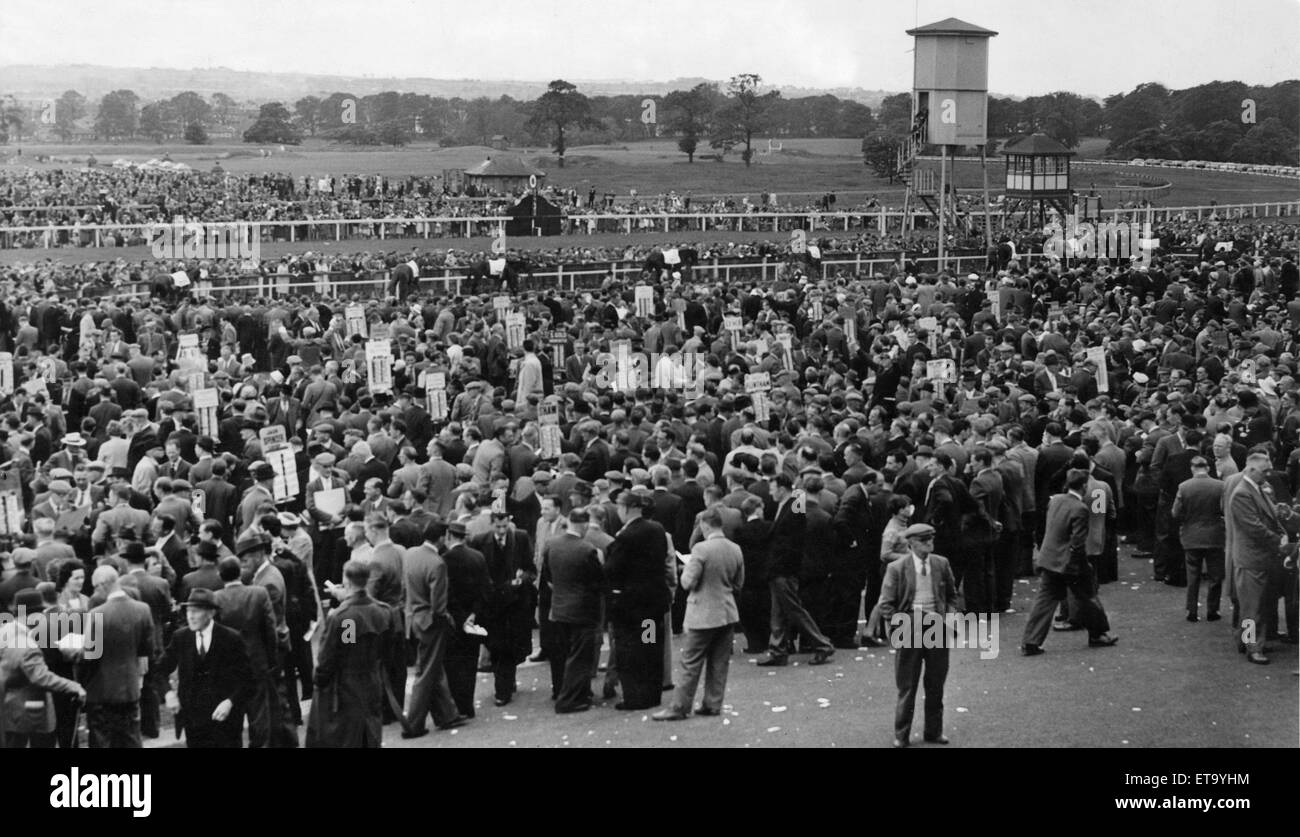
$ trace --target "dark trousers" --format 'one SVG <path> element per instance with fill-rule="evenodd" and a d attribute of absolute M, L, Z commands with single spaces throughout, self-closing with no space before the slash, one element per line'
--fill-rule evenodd
<path fill-rule="evenodd" d="M 4 749 L 25 749 L 29 747 L 33 749 L 55 749 L 57 741 L 56 734 L 52 732 L 48 733 L 23 733 L 5 732 L 3 745 Z"/>
<path fill-rule="evenodd" d="M 1297 626 L 1297 607 L 1296 586 L 1297 570 L 1286 570 L 1279 560 L 1270 567 L 1267 587 L 1265 593 L 1265 609 L 1268 637 L 1273 638 L 1279 636 L 1278 609 L 1278 601 L 1282 600 L 1288 636 L 1294 641 L 1299 624 Z"/>
<path fill-rule="evenodd" d="M 87 704 L 86 709 L 90 748 L 137 749 L 143 747 L 140 726 L 139 706 L 138 702 L 117 704 L 99 703 Z"/>
<path fill-rule="evenodd" d="M 540 654 L 544 657 L 552 657 L 557 640 L 555 628 L 549 617 L 551 602 L 551 592 L 543 588 L 539 593 L 538 600 L 538 622 Z"/>
<path fill-rule="evenodd" d="M 1015 543 L 1015 561 L 1014 565 L 1016 577 L 1028 577 L 1034 575 L 1033 552 L 1036 543 L 1035 534 L 1041 514 L 1037 511 L 1024 511 L 1022 515 L 1022 529 L 1017 535 Z"/>
<path fill-rule="evenodd" d="M 965 547 L 965 567 L 963 581 L 965 612 L 970 613 L 985 614 L 990 612 L 992 605 L 990 600 L 994 587 L 994 547 L 997 542 L 993 540 L 972 539 Z"/>
<path fill-rule="evenodd" d="M 494 681 L 494 697 L 503 700 L 508 700 L 516 693 L 517 661 L 515 652 L 511 649 L 494 648 L 489 650 L 490 659 Z"/>
<path fill-rule="evenodd" d="M 457 707 L 452 697 L 444 665 L 452 626 L 448 620 L 435 618 L 434 623 L 426 630 L 415 630 L 418 643 L 416 668 L 407 710 L 408 722 L 415 731 L 426 727 L 426 716 L 432 714 L 435 724 L 440 725 L 448 723 L 457 717 Z"/>
<path fill-rule="evenodd" d="M 769 582 L 771 597 L 769 652 L 772 657 L 786 657 L 791 651 L 790 630 L 795 629 L 814 651 L 832 651 L 834 647 L 820 630 L 801 602 L 798 579 L 787 576 L 775 576 Z"/>
<path fill-rule="evenodd" d="M 303 721 L 301 713 L 301 700 L 309 700 L 312 696 L 312 680 L 313 664 L 310 644 L 302 639 L 308 625 L 296 625 L 290 628 L 290 651 L 286 657 L 283 675 L 283 683 L 290 715 L 295 725 L 301 725 Z M 301 681 L 302 688 L 300 701 L 299 686 Z"/>
<path fill-rule="evenodd" d="M 683 626 L 689 592 L 683 590 L 680 583 L 675 587 L 671 610 L 671 619 L 672 633 L 675 635 L 683 633 Z M 680 580 L 681 566 L 679 562 L 678 573 L 678 579 Z"/>
<path fill-rule="evenodd" d="M 1081 572 L 1074 574 L 1064 574 L 1044 569 L 1040 570 L 1040 580 L 1038 592 L 1027 622 L 1023 641 L 1025 645 L 1041 646 L 1049 634 L 1057 604 L 1066 599 L 1067 591 L 1074 593 L 1079 606 L 1074 612 L 1078 619 L 1088 631 L 1090 638 L 1095 638 L 1109 631 L 1109 624 L 1105 611 L 1096 595 L 1092 569 L 1087 565 Z"/>
<path fill-rule="evenodd" d="M 480 638 L 452 628 L 444 664 L 448 686 L 453 701 L 459 714 L 470 717 L 475 717 L 474 695 L 477 678 L 477 666 L 481 642 Z"/>
<path fill-rule="evenodd" d="M 857 648 L 858 616 L 861 609 L 862 592 L 866 581 L 865 573 L 840 573 L 831 575 L 828 581 L 827 597 L 828 601 L 827 617 L 824 625 L 826 635 L 836 647 Z"/>
<path fill-rule="evenodd" d="M 742 590 L 738 603 L 741 624 L 745 635 L 747 649 L 757 653 L 766 648 L 770 634 L 770 617 L 771 595 L 767 585 L 757 589 L 747 588 Z"/>
<path fill-rule="evenodd" d="M 1174 582 L 1183 582 L 1185 573 L 1185 561 L 1181 544 L 1178 537 L 1178 528 L 1171 517 L 1173 498 L 1162 493 L 1156 510 L 1155 533 L 1154 574 L 1156 578 L 1167 579 Z"/>
<path fill-rule="evenodd" d="M 140 727 L 142 736 L 149 738 L 156 738 L 160 735 L 161 703 L 157 671 L 157 665 L 158 659 L 152 659 L 150 663 L 149 669 L 144 678 L 139 705 L 140 711 Z"/>
<path fill-rule="evenodd" d="M 990 594 L 994 612 L 1001 613 L 1011 607 L 1015 579 L 1017 571 L 1018 551 L 1021 542 L 1028 539 L 1023 537 L 1023 531 L 1004 531 L 993 551 L 992 571 L 993 582 Z"/>
<path fill-rule="evenodd" d="M 899 693 L 895 719 L 895 737 L 906 741 L 910 736 L 918 687 L 923 682 L 925 691 L 924 712 L 924 737 L 933 738 L 940 736 L 943 730 L 943 693 L 949 666 L 949 648 L 939 648 L 897 648 L 896 653 L 896 682 Z"/>
<path fill-rule="evenodd" d="M 624 709 L 644 709 L 660 705 L 663 691 L 663 647 L 661 643 L 665 642 L 663 614 L 641 620 L 621 620 L 614 625 L 615 644 L 618 668 L 618 675 L 622 690 Z"/>
<path fill-rule="evenodd" d="M 57 693 L 52 696 L 56 715 L 56 736 L 59 748 L 67 749 L 72 748 L 77 731 L 78 712 L 79 706 L 74 696 Z"/>
<path fill-rule="evenodd" d="M 406 693 L 407 665 L 406 642 L 391 642 L 388 646 L 382 669 L 383 676 L 396 699 L 399 705 Z M 384 701 L 383 710 L 383 720 L 385 724 L 399 720 L 395 715 L 388 701 Z M 405 635 L 404 622 L 400 628 Z M 395 613 L 401 614 L 400 605 Z"/>
<path fill-rule="evenodd" d="M 1188 613 L 1194 614 L 1198 612 L 1200 587 L 1202 576 L 1207 580 L 1208 586 L 1206 605 L 1207 615 L 1219 613 L 1225 566 L 1225 552 L 1223 548 L 1200 549 L 1187 548 L 1185 552 L 1187 580 L 1186 609 Z"/>
<path fill-rule="evenodd" d="M 201 724 L 186 723 L 184 731 L 187 747 L 193 749 L 239 749 L 242 745 L 242 731 L 240 722 L 232 712 L 232 717 L 221 723 L 213 722 L 210 718 Z"/>
<path fill-rule="evenodd" d="M 832 581 L 828 574 L 822 573 L 814 576 L 808 576 L 800 579 L 799 596 L 802 603 L 813 623 L 828 634 L 831 619 L 831 591 Z M 801 633 L 799 635 L 799 646 L 802 651 L 815 651 L 816 640 Z"/>
<path fill-rule="evenodd" d="M 550 656 L 553 695 L 557 712 L 568 711 L 592 702 L 591 681 L 595 672 L 593 665 L 596 644 L 596 630 L 594 625 L 553 622 L 556 634 L 555 653 Z"/>

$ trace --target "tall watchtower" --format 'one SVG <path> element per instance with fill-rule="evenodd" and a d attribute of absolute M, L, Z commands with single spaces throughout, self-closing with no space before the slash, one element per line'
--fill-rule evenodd
<path fill-rule="evenodd" d="M 922 120 L 925 126 L 924 140 L 927 144 L 973 146 L 984 145 L 987 139 L 988 73 L 989 39 L 999 33 L 953 18 L 906 31 L 914 38 L 913 117 Z"/>
<path fill-rule="evenodd" d="M 979 146 L 982 158 L 987 137 L 988 81 L 988 41 L 998 33 L 953 17 L 906 31 L 914 37 L 914 73 L 911 129 L 898 154 L 897 171 L 908 187 L 904 208 L 904 230 L 910 226 L 912 206 L 922 203 L 937 217 L 940 232 L 939 255 L 942 263 L 944 252 L 944 230 L 946 226 L 963 226 L 970 221 L 957 214 L 955 196 L 948 194 L 947 159 L 950 147 Z M 917 158 L 926 146 L 939 146 L 941 160 L 937 179 L 933 169 L 917 166 Z M 986 214 L 985 225 L 986 238 L 990 233 Z"/>

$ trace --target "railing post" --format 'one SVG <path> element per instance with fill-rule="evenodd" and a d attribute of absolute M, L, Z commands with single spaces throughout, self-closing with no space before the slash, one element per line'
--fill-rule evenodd
<path fill-rule="evenodd" d="M 295 237 L 296 225 L 291 222 L 289 225 L 290 234 L 289 239 L 291 243 L 295 241 Z"/>

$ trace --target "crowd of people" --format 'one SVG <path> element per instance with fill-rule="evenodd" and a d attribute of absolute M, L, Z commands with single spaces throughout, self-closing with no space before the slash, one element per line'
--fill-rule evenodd
<path fill-rule="evenodd" d="M 670 270 L 589 290 L 522 290 L 511 295 L 521 332 L 492 299 L 413 284 L 364 302 L 364 326 L 348 313 L 349 300 L 302 295 L 241 301 L 190 289 L 144 299 L 70 294 L 95 278 L 52 262 L 8 269 L 0 324 L 0 521 L 5 552 L 0 608 L 28 616 L 4 627 L 18 633 L 71 613 L 105 621 L 103 654 L 91 658 L 88 638 L 41 649 L 0 641 L 6 745 L 70 746 L 84 715 L 91 747 L 128 747 L 160 734 L 169 705 L 190 746 L 242 746 L 265 747 L 314 746 L 379 746 L 387 722 L 412 738 L 472 721 L 478 672 L 490 670 L 495 705 L 515 701 L 519 664 L 549 661 L 555 712 L 655 710 L 656 721 L 720 713 L 736 634 L 764 666 L 781 667 L 801 652 L 823 665 L 840 649 L 887 643 L 898 613 L 970 613 L 986 624 L 1010 610 L 1016 578 L 1040 576 L 1020 652 L 1038 656 L 1053 631 L 1085 630 L 1092 647 L 1116 643 L 1098 592 L 1120 576 L 1119 543 L 1129 540 L 1160 582 L 1186 587 L 1186 619 L 1226 620 L 1247 661 L 1266 665 L 1269 648 L 1297 640 L 1296 573 L 1290 545 L 1300 532 L 1291 504 L 1300 486 L 1300 292 L 1292 227 L 1206 224 L 1175 231 L 1196 254 L 1142 265 L 1093 261 L 1068 265 L 1003 244 L 976 273 L 927 272 L 905 258 L 883 271 L 818 279 L 793 259 L 774 283 L 728 282 Z M 926 741 L 941 743 L 947 648 L 898 653 L 896 745 L 906 746 L 924 668 Z M 114 265 L 104 274 L 169 272 L 175 265 Z M 377 328 L 387 337 L 379 368 L 366 346 Z M 622 367 L 631 354 L 650 358 L 639 378 Z M 648 309 L 633 288 L 644 281 L 654 289 Z M 681 661 L 674 675 L 671 638 L 680 633 Z"/>

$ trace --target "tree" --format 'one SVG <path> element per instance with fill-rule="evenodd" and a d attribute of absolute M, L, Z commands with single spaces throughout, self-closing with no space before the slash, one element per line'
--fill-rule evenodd
<path fill-rule="evenodd" d="M 548 86 L 547 91 L 532 104 L 529 120 L 526 125 L 528 131 L 539 136 L 553 128 L 554 133 L 553 148 L 557 154 L 559 167 L 563 169 L 566 149 L 565 132 L 570 125 L 579 128 L 595 126 L 596 122 L 592 116 L 591 102 L 586 96 L 578 92 L 576 86 L 562 79 L 552 81 Z"/>
<path fill-rule="evenodd" d="M 407 144 L 409 140 L 408 133 L 400 120 L 391 120 L 380 125 L 377 134 L 379 140 L 384 144 L 396 147 Z"/>
<path fill-rule="evenodd" d="M 1118 94 L 1106 98 L 1103 105 L 1102 129 L 1110 142 L 1108 153 L 1120 148 L 1149 130 L 1159 130 L 1165 127 L 1164 116 L 1169 95 L 1169 91 L 1160 84 L 1146 82 L 1127 94 Z"/>
<path fill-rule="evenodd" d="M 66 142 L 74 135 L 76 122 L 85 115 L 85 97 L 74 90 L 68 90 L 57 100 L 55 108 L 55 133 Z"/>
<path fill-rule="evenodd" d="M 896 166 L 898 147 L 898 137 L 881 130 L 877 130 L 863 139 L 862 150 L 865 164 L 870 167 L 876 176 L 888 178 L 891 185 L 897 175 Z"/>
<path fill-rule="evenodd" d="M 883 99 L 877 113 L 877 123 L 884 131 L 900 140 L 910 132 L 912 117 L 912 95 L 907 93 L 901 93 L 888 96 Z"/>
<path fill-rule="evenodd" d="M 211 105 L 197 93 L 190 91 L 185 91 L 175 96 L 168 102 L 170 113 L 179 123 L 179 128 L 182 132 L 192 124 L 204 125 L 211 119 L 212 109 Z"/>
<path fill-rule="evenodd" d="M 195 122 L 186 127 L 184 133 L 184 138 L 187 143 L 195 145 L 202 145 L 208 143 L 208 136 L 205 129 L 201 123 Z"/>
<path fill-rule="evenodd" d="M 1297 145 L 1294 133 L 1289 132 L 1279 118 L 1271 117 L 1251 128 L 1247 135 L 1233 145 L 1230 151 L 1230 159 L 1237 162 L 1276 165 L 1294 165 L 1297 155 Z"/>
<path fill-rule="evenodd" d="M 24 122 L 23 110 L 11 95 L 0 98 L 0 143 L 8 143 L 11 139 L 21 142 Z"/>
<path fill-rule="evenodd" d="M 138 109 L 139 97 L 132 90 L 117 90 L 104 95 L 101 99 L 94 125 L 96 135 L 107 139 L 132 137 L 137 129 L 139 113 Z"/>
<path fill-rule="evenodd" d="M 165 102 L 155 102 L 146 105 L 140 110 L 137 132 L 160 144 L 168 136 L 167 124 L 168 120 L 165 110 L 166 106 Z"/>
<path fill-rule="evenodd" d="M 706 83 L 701 83 L 687 91 L 672 91 L 664 98 L 663 108 L 667 115 L 667 128 L 678 135 L 678 148 L 688 156 L 688 163 L 693 163 L 693 158 L 700 139 L 708 133 L 717 95 L 716 88 Z"/>
<path fill-rule="evenodd" d="M 294 106 L 296 124 L 309 135 L 315 136 L 320 123 L 320 117 L 322 106 L 322 100 L 315 96 L 307 96 L 298 100 Z"/>
<path fill-rule="evenodd" d="M 210 97 L 213 114 L 217 124 L 221 126 L 227 126 L 238 111 L 238 104 L 233 98 L 222 92 L 216 92 Z"/>
<path fill-rule="evenodd" d="M 287 108 L 280 102 L 274 102 L 260 106 L 257 121 L 243 133 L 244 142 L 261 143 L 298 144 L 301 140 L 300 135 L 290 121 L 291 115 Z"/>
<path fill-rule="evenodd" d="M 753 158 L 752 136 L 765 128 L 764 118 L 774 102 L 780 97 L 779 92 L 773 90 L 759 96 L 758 89 L 762 78 L 756 74 L 746 73 L 731 77 L 728 86 L 728 102 L 716 113 L 714 135 L 710 142 L 712 147 L 721 149 L 725 152 L 736 145 L 743 143 L 742 159 L 748 168 Z"/>

